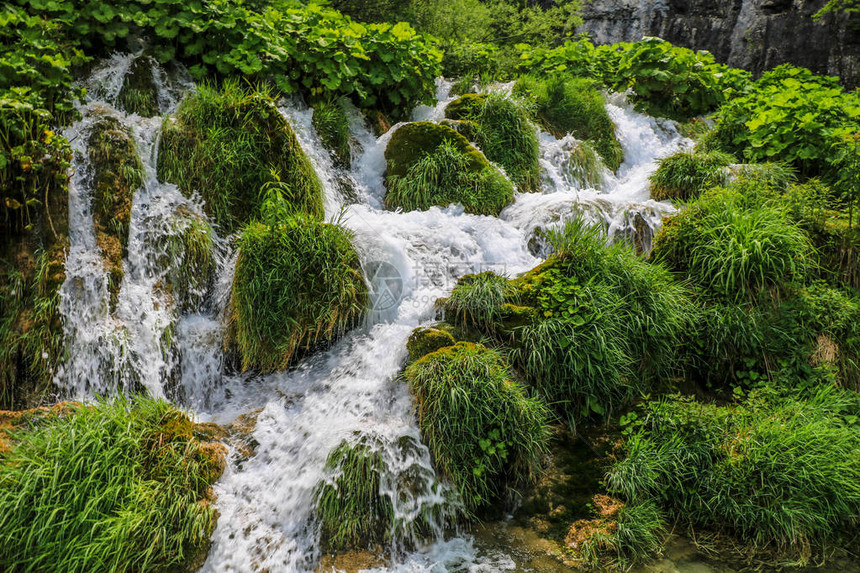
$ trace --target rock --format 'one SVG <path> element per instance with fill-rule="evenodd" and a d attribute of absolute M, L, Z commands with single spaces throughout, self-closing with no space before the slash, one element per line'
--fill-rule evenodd
<path fill-rule="evenodd" d="M 159 114 L 158 90 L 153 74 L 157 62 L 150 56 L 139 56 L 133 61 L 123 80 L 122 86 L 118 96 L 118 105 L 128 113 L 133 113 L 146 117 L 153 117 Z"/>
<path fill-rule="evenodd" d="M 445 347 L 452 346 L 457 343 L 452 334 L 446 331 L 430 327 L 432 328 L 419 328 L 413 331 L 407 342 L 407 348 L 409 352 L 409 358 L 413 361 L 417 360 L 428 354 Z"/>

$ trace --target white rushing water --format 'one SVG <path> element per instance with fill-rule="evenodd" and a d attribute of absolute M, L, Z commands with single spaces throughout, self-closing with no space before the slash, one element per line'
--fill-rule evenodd
<path fill-rule="evenodd" d="M 381 478 L 381 490 L 395 505 L 395 546 L 389 566 L 375 571 L 514 571 L 515 564 L 508 555 L 483 551 L 466 534 L 445 538 L 443 530 L 452 494 L 436 477 L 427 448 L 421 444 L 408 389 L 397 377 L 406 361 L 406 340 L 415 327 L 434 321 L 434 300 L 449 293 L 460 276 L 489 269 L 512 277 L 540 263 L 539 231 L 581 215 L 603 224 L 612 236 L 650 235 L 672 206 L 648 199 L 647 179 L 659 159 L 687 144 L 672 127 L 636 113 L 619 98 L 607 104 L 625 152 L 625 163 L 616 175 L 607 173 L 599 189 L 579 189 L 563 165 L 575 140 L 540 134 L 543 193 L 519 194 L 499 218 L 465 214 L 459 205 L 419 212 L 390 212 L 382 209 L 385 146 L 392 132 L 375 139 L 355 109 L 351 128 L 355 152 L 352 171 L 337 169 L 311 126 L 312 110 L 288 101 L 280 106 L 325 186 L 325 214 L 353 230 L 375 305 L 365 325 L 350 332 L 331 348 L 306 359 L 290 371 L 266 375 L 226 374 L 222 352 L 223 316 L 235 261 L 228 237 L 215 237 L 216 276 L 189 309 L 175 303 L 161 287 L 181 260 L 170 260 L 166 246 L 182 229 L 177 212 L 205 219 L 199 198 L 186 199 L 174 186 L 158 182 L 154 169 L 161 118 L 145 119 L 113 108 L 130 56 L 116 56 L 93 73 L 93 98 L 82 109 L 83 119 L 66 131 L 77 151 L 70 195 L 71 244 L 62 294 L 69 359 L 57 381 L 74 397 L 85 399 L 101 392 L 142 390 L 172 399 L 201 419 L 228 424 L 244 413 L 257 417 L 251 436 L 255 452 L 245 460 L 236 450 L 224 475 L 215 487 L 220 516 L 204 571 L 313 571 L 319 562 L 319 530 L 313 516 L 313 493 L 320 483 L 335 478 L 325 466 L 327 456 L 341 443 L 361 440 L 380 451 L 388 470 Z M 114 311 L 110 307 L 106 276 L 93 229 L 91 176 L 86 157 L 87 134 L 104 113 L 118 118 L 134 134 L 145 166 L 146 182 L 135 194 L 125 275 Z M 427 544 L 416 543 L 409 526 L 418 514 L 437 514 L 437 528 Z M 162 113 L 173 109 L 185 84 L 159 73 Z M 439 120 L 450 97 L 450 82 L 438 82 L 439 105 L 416 109 L 414 119 Z"/>

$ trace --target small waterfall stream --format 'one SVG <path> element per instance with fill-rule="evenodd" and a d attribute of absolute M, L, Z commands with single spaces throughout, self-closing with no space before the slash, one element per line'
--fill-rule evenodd
<path fill-rule="evenodd" d="M 328 350 L 309 357 L 290 371 L 264 375 L 228 375 L 223 368 L 222 327 L 235 261 L 231 238 L 215 235 L 215 277 L 192 310 L 183 310 L 160 287 L 178 261 L 166 257 L 168 244 L 182 228 L 176 217 L 178 210 L 206 220 L 199 197 L 185 198 L 175 186 L 158 182 L 155 171 L 161 117 L 149 119 L 123 113 L 112 106 L 132 56 L 115 56 L 92 74 L 91 99 L 81 108 L 83 118 L 65 132 L 76 148 L 75 172 L 70 191 L 71 244 L 62 299 L 69 359 L 57 382 L 74 398 L 141 389 L 174 401 L 202 420 L 229 424 L 239 415 L 252 413 L 257 419 L 253 430 L 254 454 L 246 460 L 233 451 L 227 471 L 215 487 L 220 516 L 204 571 L 314 571 L 320 558 L 319 531 L 312 517 L 313 494 L 318 482 L 332 479 L 325 467 L 326 457 L 339 443 L 371 435 L 389 470 L 382 478 L 381 492 L 393 500 L 397 541 L 390 571 L 495 571 L 516 569 L 508 555 L 480 550 L 467 534 L 444 539 L 443 526 L 452 507 L 448 487 L 437 480 L 428 449 L 421 444 L 407 386 L 396 379 L 406 359 L 405 342 L 414 328 L 434 319 L 434 300 L 449 293 L 461 275 L 487 270 L 513 277 L 539 264 L 542 251 L 534 245 L 535 232 L 581 215 L 603 224 L 612 236 L 629 238 L 635 233 L 652 233 L 673 207 L 648 199 L 647 179 L 659 159 L 689 144 L 671 126 L 635 112 L 616 96 L 607 105 L 625 152 L 625 162 L 616 175 L 606 173 L 600 189 L 578 188 L 562 165 L 573 139 L 540 134 L 543 193 L 519 194 L 499 218 L 464 214 L 462 207 L 433 208 L 425 212 L 390 212 L 382 209 L 385 147 L 393 130 L 377 139 L 371 134 L 357 110 L 352 110 L 355 152 L 352 171 L 336 167 L 311 126 L 312 110 L 298 103 L 282 102 L 281 109 L 324 184 L 326 218 L 338 217 L 353 233 L 371 288 L 376 304 L 365 325 L 350 332 Z M 124 276 L 114 312 L 110 309 L 107 277 L 93 227 L 91 176 L 86 150 L 87 134 L 104 113 L 118 118 L 134 135 L 146 170 L 145 183 L 135 192 Z M 156 76 L 162 113 L 170 113 L 189 84 L 160 71 Z M 419 514 L 438 516 L 430 544 L 416 546 L 410 526 Z M 450 82 L 438 82 L 438 106 L 417 108 L 413 119 L 438 120 L 450 98 Z M 344 184 L 354 188 L 353 199 L 343 192 Z"/>

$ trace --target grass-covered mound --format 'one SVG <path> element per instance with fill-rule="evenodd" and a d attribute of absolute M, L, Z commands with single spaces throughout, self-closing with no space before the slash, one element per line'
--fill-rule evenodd
<path fill-rule="evenodd" d="M 535 102 L 537 115 L 543 125 L 558 137 L 568 133 L 579 139 L 590 141 L 610 169 L 616 172 L 623 159 L 623 150 L 615 135 L 615 128 L 605 108 L 605 99 L 593 80 L 567 76 L 563 74 L 554 74 L 545 79 L 535 76 L 522 76 L 514 86 L 514 93 L 532 98 Z"/>
<path fill-rule="evenodd" d="M 162 246 L 160 263 L 169 269 L 166 278 L 168 283 L 162 286 L 167 287 L 179 311 L 193 311 L 203 303 L 215 269 L 213 237 L 213 229 L 204 217 L 184 208 L 178 208 L 172 220 L 173 231 Z"/>
<path fill-rule="evenodd" d="M 237 346 L 243 369 L 255 368 L 264 371 L 284 369 L 303 351 L 332 342 L 361 316 L 367 299 L 367 289 L 362 274 L 358 255 L 352 245 L 350 233 L 339 225 L 322 223 L 309 214 L 266 213 L 265 221 L 251 223 L 245 229 L 239 242 L 231 305 L 230 338 Z"/>
<path fill-rule="evenodd" d="M 456 340 L 450 332 L 439 328 L 428 327 L 426 328 L 418 328 L 411 334 L 407 342 L 407 348 L 410 360 L 415 361 L 430 353 L 445 347 L 456 345 Z"/>
<path fill-rule="evenodd" d="M 156 63 L 152 57 L 143 55 L 134 59 L 125 76 L 118 97 L 118 105 L 128 113 L 134 113 L 144 117 L 152 117 L 159 114 L 158 91 L 153 74 L 153 70 Z"/>
<path fill-rule="evenodd" d="M 183 101 L 174 118 L 165 122 L 158 158 L 158 172 L 161 179 L 176 184 L 186 195 L 198 191 L 205 201 L 207 212 L 217 224 L 228 231 L 234 231 L 257 215 L 263 198 L 261 190 L 266 184 L 279 183 L 286 194 L 285 199 L 297 210 L 321 218 L 323 214 L 323 197 L 322 186 L 286 119 L 278 112 L 271 94 L 265 88 L 249 89 L 241 86 L 238 82 L 228 81 L 219 88 L 203 85 Z"/>
<path fill-rule="evenodd" d="M 486 510 L 499 500 L 504 499 L 508 489 L 532 483 L 540 471 L 548 446 L 548 428 L 549 412 L 540 401 L 527 397 L 521 385 L 516 382 L 501 354 L 478 344 L 461 342 L 426 355 L 407 367 L 404 375 L 415 399 L 420 429 L 440 474 L 452 482 L 469 512 Z"/>
<path fill-rule="evenodd" d="M 388 209 L 401 208 L 408 210 L 425 210 L 435 205 L 446 206 L 452 203 L 461 203 L 468 213 L 496 215 L 513 200 L 513 185 L 476 149 L 461 135 L 449 126 L 427 122 L 418 122 L 403 125 L 393 135 L 386 149 L 387 169 L 385 205 Z"/>
<path fill-rule="evenodd" d="M 336 100 L 321 100 L 313 106 L 312 123 L 322 143 L 333 155 L 338 163 L 348 168 L 351 162 L 349 119 L 343 102 Z"/>
<path fill-rule="evenodd" d="M 557 412 L 563 420 L 573 423 L 591 416 L 608 417 L 654 381 L 677 374 L 681 369 L 675 354 L 692 315 L 686 293 L 664 267 L 641 260 L 626 244 L 608 244 L 603 232 L 575 220 L 561 230 L 549 232 L 549 237 L 556 252 L 546 262 L 512 282 L 489 273 L 464 277 L 444 303 L 446 314 L 456 325 L 474 329 L 511 349 L 515 365 L 529 383 Z"/>
<path fill-rule="evenodd" d="M 856 536 L 860 502 L 860 428 L 857 423 L 860 406 L 856 395 L 822 387 L 804 398 L 767 391 L 756 392 L 740 404 L 723 406 L 696 403 L 687 398 L 673 397 L 646 402 L 628 428 L 625 446 L 629 456 L 616 464 L 609 474 L 608 486 L 630 502 L 653 501 L 672 517 L 690 525 L 731 534 L 753 547 L 777 549 L 805 562 L 815 549 Z"/>
<path fill-rule="evenodd" d="M 728 154 L 716 151 L 707 152 L 691 151 L 681 151 L 662 160 L 657 170 L 650 178 L 651 182 L 650 192 L 651 198 L 660 201 L 670 199 L 685 201 L 696 197 L 703 191 L 723 183 L 728 176 L 727 167 L 736 162 L 735 158 Z"/>
<path fill-rule="evenodd" d="M 604 180 L 604 174 L 606 167 L 600 155 L 588 141 L 577 141 L 575 146 L 570 150 L 568 158 L 563 167 L 567 177 L 579 188 L 587 188 L 600 189 Z"/>
<path fill-rule="evenodd" d="M 317 487 L 314 495 L 315 503 L 315 515 L 321 526 L 320 536 L 323 550 L 330 553 L 359 549 L 371 549 L 397 541 L 410 543 L 427 536 L 437 519 L 444 517 L 438 513 L 444 509 L 444 504 L 426 504 L 416 516 L 402 516 L 398 519 L 392 497 L 395 492 L 386 491 L 382 476 L 391 472 L 382 454 L 385 448 L 411 450 L 418 446 L 412 438 L 404 437 L 394 444 L 389 444 L 381 437 L 374 434 L 362 434 L 356 439 L 342 441 L 328 456 L 325 467 L 328 475 Z M 409 484 L 396 484 L 401 487 Z"/>
<path fill-rule="evenodd" d="M 521 192 L 539 191 L 540 185 L 539 146 L 535 128 L 530 119 L 531 111 L 523 101 L 515 100 L 497 92 L 490 94 L 468 94 L 450 103 L 445 110 L 446 118 L 453 120 L 469 120 L 475 124 L 474 139 L 488 159 L 502 166 Z"/>
<path fill-rule="evenodd" d="M 43 416 L 32 416 L 30 423 L 12 433 L 13 448 L 0 454 L 0 566 L 7 571 L 126 571 L 132 563 L 136 571 L 175 571 L 199 567 L 206 553 L 217 517 L 208 488 L 222 473 L 227 450 L 213 441 L 211 432 L 190 422 L 186 416 L 165 402 L 142 398 L 131 402 L 121 399 L 60 409 Z"/>
<path fill-rule="evenodd" d="M 117 296 L 123 277 L 123 259 L 127 253 L 128 236 L 134 192 L 143 184 L 144 170 L 133 135 L 115 118 L 106 116 L 93 126 L 88 143 L 88 154 L 92 171 L 93 211 L 97 242 L 103 253 L 105 266 L 108 275 L 111 306 L 115 305 Z"/>

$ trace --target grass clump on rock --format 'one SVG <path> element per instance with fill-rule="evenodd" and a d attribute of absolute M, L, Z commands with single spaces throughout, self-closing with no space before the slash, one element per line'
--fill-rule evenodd
<path fill-rule="evenodd" d="M 186 195 L 198 191 L 205 201 L 207 212 L 214 221 L 227 231 L 234 231 L 259 214 L 263 196 L 260 192 L 267 184 L 282 183 L 286 193 L 285 199 L 297 210 L 323 218 L 323 199 L 322 186 L 286 119 L 279 112 L 270 93 L 265 88 L 251 89 L 242 87 L 238 82 L 226 81 L 220 88 L 202 85 L 179 106 L 174 119 L 165 122 L 158 158 L 158 170 L 160 179 L 176 184 Z"/>
<path fill-rule="evenodd" d="M 386 150 L 388 165 L 386 207 L 410 210 L 425 210 L 435 205 L 446 206 L 452 203 L 462 204 L 468 213 L 496 215 L 513 200 L 513 186 L 490 162 L 461 135 L 447 126 L 425 122 L 419 122 L 404 125 L 395 132 Z"/>
<path fill-rule="evenodd" d="M 549 412 L 540 401 L 527 397 L 500 354 L 479 344 L 461 342 L 426 355 L 406 368 L 405 375 L 417 405 L 419 425 L 439 472 L 455 486 L 467 510 L 472 513 L 487 509 L 499 499 L 504 499 L 508 487 L 515 487 L 531 483 L 539 473 L 548 449 L 548 428 Z"/>
<path fill-rule="evenodd" d="M 321 101 L 314 105 L 312 120 L 313 125 L 324 147 L 329 150 L 340 164 L 348 168 L 351 162 L 349 119 L 343 103 L 337 99 L 330 101 Z"/>
<path fill-rule="evenodd" d="M 539 191 L 540 185 L 539 147 L 535 128 L 530 119 L 531 112 L 524 103 L 497 93 L 492 94 L 468 94 L 450 103 L 445 110 L 446 118 L 453 120 L 467 120 L 475 123 L 475 141 L 488 159 L 502 166 L 521 192 Z"/>
<path fill-rule="evenodd" d="M 158 90 L 153 75 L 156 64 L 155 60 L 148 56 L 141 56 L 134 59 L 125 76 L 118 97 L 119 106 L 128 113 L 134 113 L 144 117 L 153 117 L 159 114 Z"/>
<path fill-rule="evenodd" d="M 200 567 L 207 551 L 217 515 L 208 489 L 223 471 L 227 449 L 211 441 L 212 435 L 165 402 L 142 397 L 132 402 L 121 399 L 71 407 L 34 420 L 28 428 L 13 432 L 13 449 L 0 454 L 0 564 L 5 571 L 44 570 L 59 572 L 100 571 L 126 571 L 132 562 L 137 572 L 163 572 Z"/>
<path fill-rule="evenodd" d="M 856 395 L 822 386 L 803 397 L 764 389 L 754 393 L 741 404 L 722 406 L 697 403 L 688 398 L 671 397 L 644 403 L 635 421 L 629 426 L 625 447 L 629 455 L 614 466 L 608 477 L 609 488 L 633 503 L 651 500 L 661 506 L 671 517 L 696 526 L 735 535 L 754 548 L 776 548 L 803 562 L 809 559 L 813 551 L 856 532 L 857 517 L 860 512 L 860 433 L 857 424 L 858 403 Z"/>
<path fill-rule="evenodd" d="M 339 225 L 322 223 L 311 215 L 300 213 L 286 213 L 265 207 L 264 221 L 249 224 L 240 239 L 233 287 L 230 337 L 237 345 L 243 369 L 255 368 L 265 372 L 287 368 L 300 351 L 330 343 L 362 315 L 367 297 L 367 290 L 362 274 L 358 255 L 351 243 L 351 234 Z"/>
<path fill-rule="evenodd" d="M 134 192 L 143 184 L 144 170 L 135 141 L 130 132 L 115 117 L 105 117 L 97 122 L 90 133 L 88 144 L 89 161 L 92 168 L 93 211 L 97 242 L 103 253 L 105 266 L 108 272 L 109 288 L 112 306 L 116 304 L 116 300 L 123 276 L 123 259 L 127 253 L 128 236 Z"/>
<path fill-rule="evenodd" d="M 623 150 L 616 137 L 615 128 L 605 108 L 605 98 L 593 80 L 571 77 L 560 74 L 555 74 L 546 79 L 529 76 L 522 76 L 514 86 L 514 93 L 530 97 L 535 101 L 537 115 L 546 128 L 557 136 L 562 136 L 569 133 L 578 139 L 588 140 L 613 172 L 617 170 L 623 160 Z"/>
<path fill-rule="evenodd" d="M 174 300 L 181 311 L 191 311 L 203 303 L 215 269 L 213 235 L 213 229 L 203 216 L 181 207 L 176 212 L 172 222 L 173 227 L 172 232 L 163 243 L 164 249 L 161 253 L 162 263 L 169 268 L 167 278 Z"/>
<path fill-rule="evenodd" d="M 658 169 L 651 177 L 651 186 L 650 190 L 651 198 L 660 201 L 668 199 L 687 200 L 697 197 L 702 191 L 723 183 L 728 175 L 727 168 L 736 162 L 735 158 L 728 154 L 717 151 L 704 152 L 692 151 L 681 151 L 662 160 Z"/>

